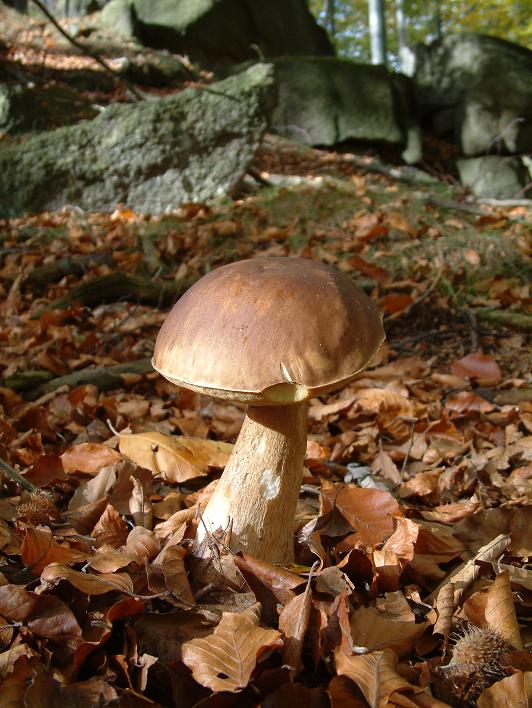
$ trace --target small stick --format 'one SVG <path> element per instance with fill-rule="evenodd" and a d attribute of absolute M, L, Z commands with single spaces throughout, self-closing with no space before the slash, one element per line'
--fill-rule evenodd
<path fill-rule="evenodd" d="M 32 493 L 36 493 L 40 490 L 30 482 L 23 477 L 17 472 L 7 463 L 4 460 L 0 459 L 0 469 L 4 474 L 7 477 L 11 479 L 17 483 L 29 492 Z"/>

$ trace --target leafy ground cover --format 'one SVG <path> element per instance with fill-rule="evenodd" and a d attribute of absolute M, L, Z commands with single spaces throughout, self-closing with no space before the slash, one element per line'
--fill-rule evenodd
<path fill-rule="evenodd" d="M 2 706 L 283 706 L 305 701 L 312 707 L 526 705 L 532 691 L 530 648 L 532 395 L 527 334 L 530 330 L 529 212 L 524 207 L 473 206 L 452 186 L 412 184 L 371 158 L 309 150 L 267 137 L 239 196 L 214 205 L 189 204 L 164 217 L 146 217 L 120 207 L 112 214 L 85 214 L 74 208 L 0 223 L 0 461 L 0 693 Z M 194 540 L 201 513 L 244 419 L 242 407 L 174 387 L 153 372 L 149 364 L 155 336 L 171 303 L 195 280 L 213 268 L 236 259 L 271 255 L 296 255 L 322 260 L 351 275 L 381 305 L 388 341 L 368 370 L 349 387 L 311 402 L 306 464 L 295 527 L 296 564 L 284 569 L 229 551 L 212 538 L 210 559 L 199 558 Z"/>

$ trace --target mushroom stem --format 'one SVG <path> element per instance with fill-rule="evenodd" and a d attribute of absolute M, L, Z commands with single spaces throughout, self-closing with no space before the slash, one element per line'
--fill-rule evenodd
<path fill-rule="evenodd" d="M 229 547 L 235 551 L 240 550 L 272 563 L 290 563 L 293 559 L 293 524 L 301 483 L 306 446 L 307 426 L 307 402 L 284 406 L 250 406 L 231 457 L 203 514 L 203 521 L 198 530 L 198 542 L 205 537 L 207 530 L 212 533 L 219 529 L 230 532 Z"/>

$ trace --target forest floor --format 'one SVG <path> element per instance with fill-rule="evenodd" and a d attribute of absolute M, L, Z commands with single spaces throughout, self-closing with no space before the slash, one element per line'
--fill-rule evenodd
<path fill-rule="evenodd" d="M 213 205 L 188 204 L 163 217 L 143 216 L 120 206 L 111 214 L 84 213 L 74 207 L 0 222 L 0 639 L 1 706 L 213 706 L 288 706 L 299 700 L 315 707 L 523 705 L 532 697 L 531 608 L 532 388 L 530 382 L 530 209 L 475 204 L 449 179 L 422 186 L 373 157 L 308 149 L 267 135 L 239 195 Z M 230 452 L 245 414 L 241 406 L 174 387 L 150 368 L 154 340 L 171 304 L 190 284 L 215 267 L 244 257 L 293 255 L 322 260 L 354 278 L 384 311 L 387 341 L 367 371 L 345 389 L 311 401 L 306 463 L 295 527 L 296 563 L 281 568 L 219 548 L 208 563 L 194 556 L 197 519 Z"/>

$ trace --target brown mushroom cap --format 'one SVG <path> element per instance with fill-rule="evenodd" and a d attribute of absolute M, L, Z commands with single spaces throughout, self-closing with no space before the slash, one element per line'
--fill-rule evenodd
<path fill-rule="evenodd" d="M 367 365 L 384 340 L 382 318 L 376 306 L 348 277 L 319 262 L 296 257 L 276 257 L 244 260 L 221 267 L 204 276 L 183 295 L 170 312 L 157 337 L 152 363 L 154 368 L 173 383 L 214 396 L 258 404 L 291 404 L 337 388 L 351 379 Z"/>

